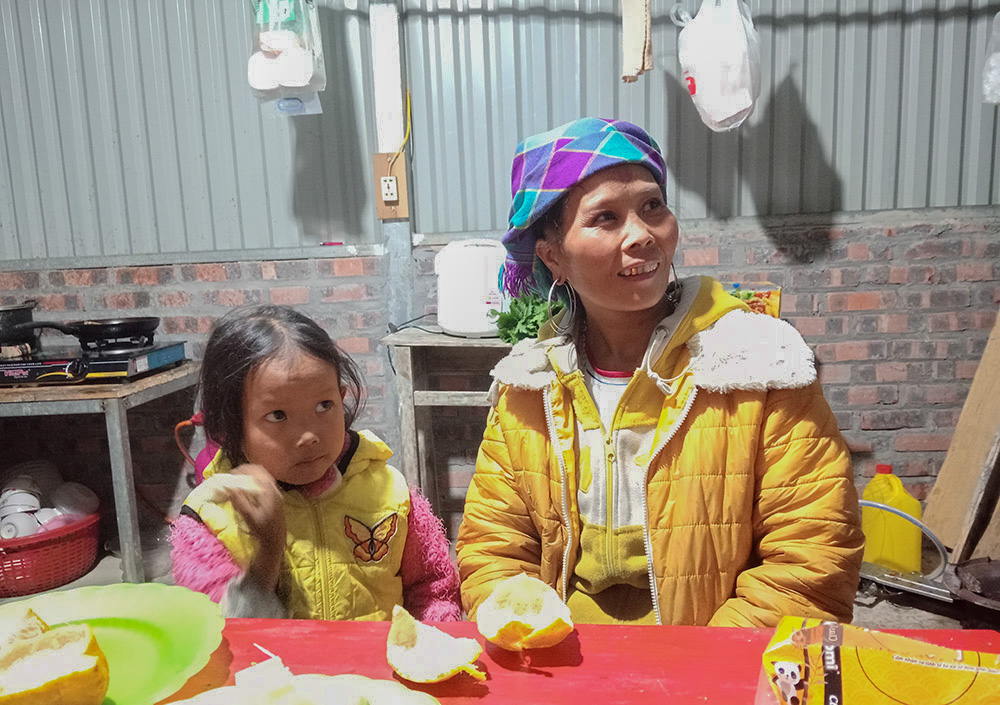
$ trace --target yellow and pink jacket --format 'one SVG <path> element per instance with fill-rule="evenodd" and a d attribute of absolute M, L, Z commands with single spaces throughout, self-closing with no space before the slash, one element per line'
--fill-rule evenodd
<path fill-rule="evenodd" d="M 781 320 L 753 313 L 708 276 L 684 280 L 683 317 L 654 330 L 643 364 L 630 381 L 609 428 L 603 429 L 584 383 L 575 344 L 569 336 L 520 342 L 494 370 L 493 403 L 467 498 L 457 548 L 464 606 L 471 617 L 497 581 L 525 571 L 553 586 L 565 599 L 580 557 L 582 525 L 578 503 L 582 464 L 644 474 L 645 490 L 640 514 L 642 553 L 657 623 L 729 626 L 774 626 L 783 614 L 850 621 L 864 546 L 850 456 L 816 378 L 813 354 L 793 327 Z"/>
<path fill-rule="evenodd" d="M 451 563 L 448 542 L 439 519 L 434 516 L 426 499 L 416 491 L 411 491 L 401 473 L 387 463 L 392 451 L 371 432 L 350 433 L 350 444 L 339 464 L 343 477 L 319 497 L 309 497 L 292 487 L 281 490 L 287 529 L 286 546 L 277 594 L 261 594 L 242 579 L 257 546 L 230 502 L 210 502 L 198 486 L 190 493 L 181 516 L 175 521 L 171 537 L 174 582 L 205 593 L 222 604 L 225 616 L 316 618 L 332 620 L 389 620 L 394 605 L 402 605 L 420 619 L 437 622 L 461 619 L 457 593 L 457 576 Z M 231 470 L 221 451 L 205 470 L 205 477 Z"/>

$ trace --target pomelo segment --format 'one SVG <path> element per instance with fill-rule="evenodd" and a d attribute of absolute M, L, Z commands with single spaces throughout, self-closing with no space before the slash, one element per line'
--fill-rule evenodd
<path fill-rule="evenodd" d="M 528 649 L 546 648 L 558 644 L 573 631 L 574 627 L 569 610 L 552 588 L 540 580 L 523 573 L 498 583 L 491 595 L 480 605 L 476 614 L 477 628 L 486 639 L 502 648 L 513 651 Z"/>
<path fill-rule="evenodd" d="M 428 694 L 411 690 L 397 681 L 372 679 L 354 674 L 332 676 L 316 674 L 307 674 L 287 677 L 279 676 L 278 681 L 263 688 L 248 685 L 223 687 L 208 691 L 174 705 L 441 705 L 437 699 Z"/>
<path fill-rule="evenodd" d="M 486 674 L 476 668 L 474 663 L 482 652 L 482 647 L 476 640 L 469 638 L 456 638 L 436 628 L 417 621 L 403 608 L 397 605 L 393 610 L 393 617 L 387 641 L 387 660 L 397 674 L 410 681 L 420 683 L 432 683 L 442 681 L 464 672 L 478 680 L 485 680 Z"/>
<path fill-rule="evenodd" d="M 100 705 L 103 701 L 109 685 L 108 663 L 98 644 L 91 628 L 85 625 L 72 625 L 57 628 L 29 638 L 23 638 L 13 643 L 0 658 L 0 705 Z"/>
<path fill-rule="evenodd" d="M 48 626 L 31 608 L 19 608 L 14 604 L 0 616 L 0 655 L 4 654 L 12 645 L 18 641 L 39 636 L 49 630 Z"/>

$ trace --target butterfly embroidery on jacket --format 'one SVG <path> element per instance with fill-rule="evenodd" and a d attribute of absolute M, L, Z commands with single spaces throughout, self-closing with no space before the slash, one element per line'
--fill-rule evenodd
<path fill-rule="evenodd" d="M 353 552 L 356 558 L 363 562 L 380 561 L 389 551 L 389 541 L 396 531 L 398 518 L 395 512 L 377 522 L 374 527 L 370 528 L 362 522 L 349 516 L 345 516 L 345 533 L 355 544 Z"/>

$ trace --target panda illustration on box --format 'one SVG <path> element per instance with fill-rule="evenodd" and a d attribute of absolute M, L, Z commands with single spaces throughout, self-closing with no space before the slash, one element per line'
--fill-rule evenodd
<path fill-rule="evenodd" d="M 780 695 L 781 701 L 784 705 L 803 705 L 805 698 L 805 689 L 806 685 L 802 677 L 802 666 L 797 662 L 772 662 L 775 675 L 771 678 Z"/>

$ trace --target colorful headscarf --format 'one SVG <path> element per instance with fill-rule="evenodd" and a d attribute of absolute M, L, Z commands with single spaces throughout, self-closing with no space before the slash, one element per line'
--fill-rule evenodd
<path fill-rule="evenodd" d="M 503 281 L 505 290 L 515 296 L 532 291 L 546 297 L 552 275 L 535 255 L 535 241 L 542 233 L 536 232 L 535 224 L 546 211 L 576 184 L 598 171 L 609 167 L 627 164 L 639 164 L 648 168 L 665 193 L 666 174 L 664 159 L 657 144 L 643 129 L 626 121 L 588 117 L 573 121 L 554 129 L 526 139 L 519 144 L 513 161 L 511 178 L 513 202 L 509 214 L 509 229 L 502 241 L 507 250 Z"/>

